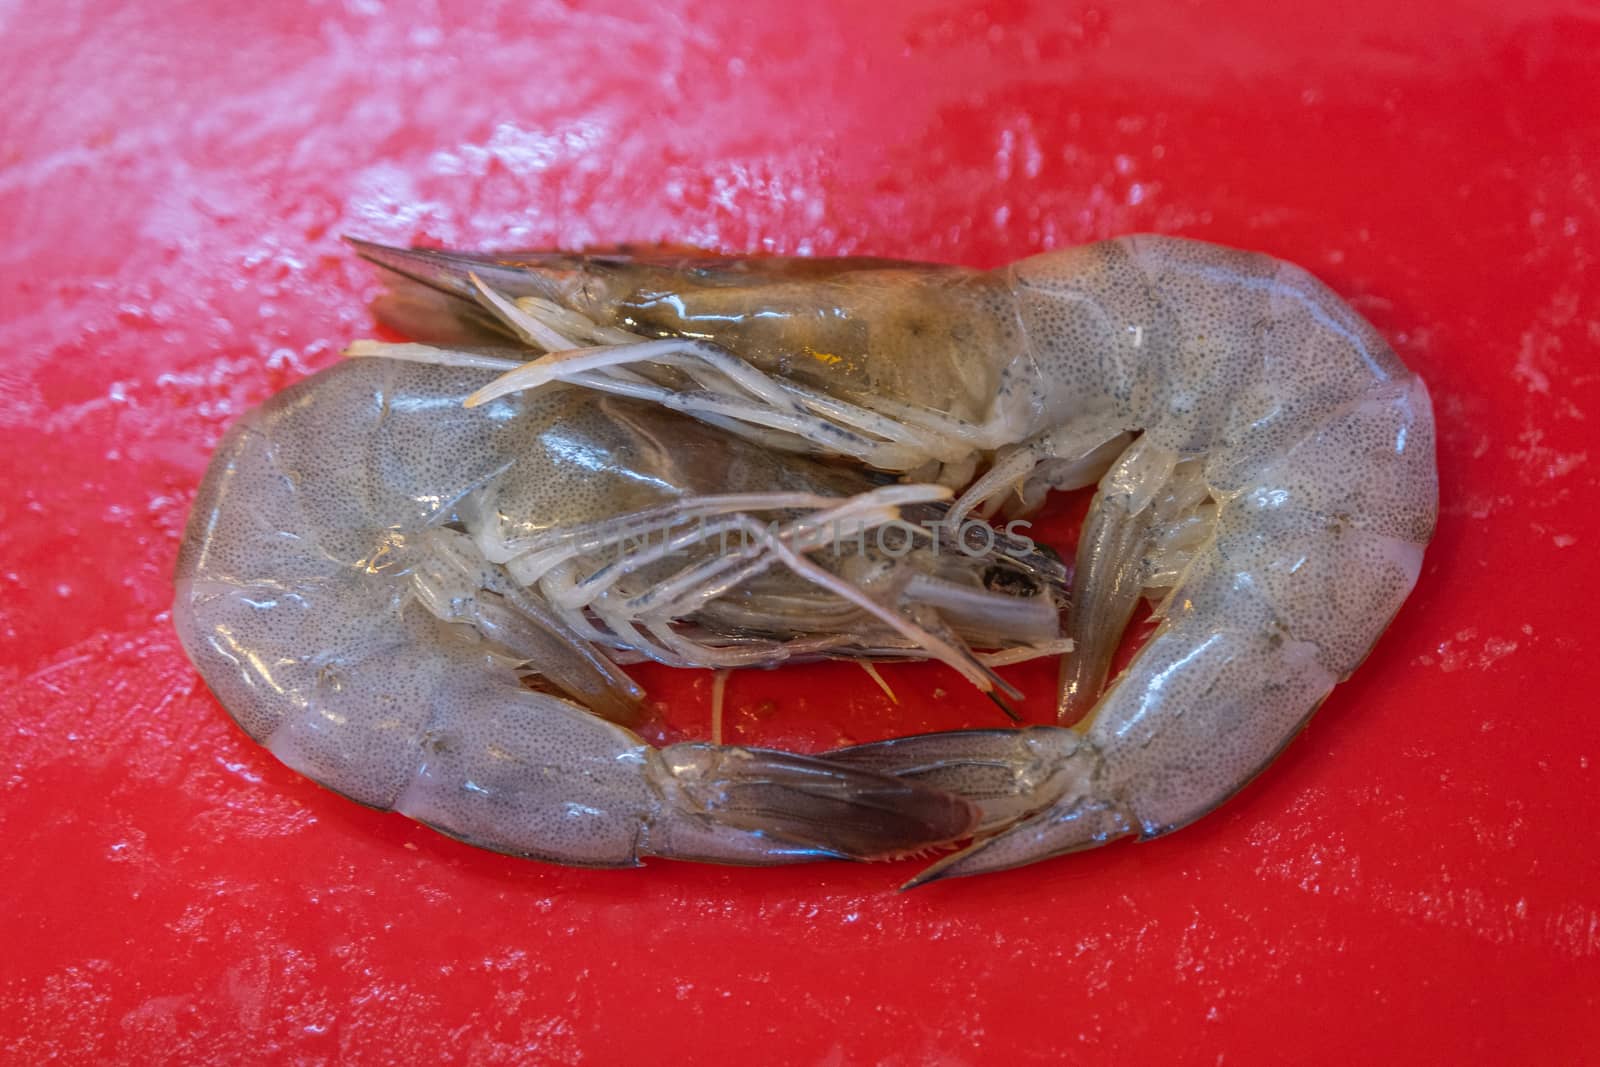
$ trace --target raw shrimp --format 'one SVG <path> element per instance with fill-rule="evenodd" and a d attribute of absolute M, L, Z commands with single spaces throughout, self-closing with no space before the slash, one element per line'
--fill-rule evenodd
<path fill-rule="evenodd" d="M 968 795 L 986 811 L 977 840 L 916 880 L 1004 869 L 1133 834 L 1149 838 L 1183 826 L 1221 804 L 1275 757 L 1335 686 L 1360 664 L 1414 585 L 1438 512 L 1433 420 L 1428 391 L 1367 322 L 1305 270 L 1263 255 L 1162 236 L 1132 236 L 1037 256 L 994 271 L 874 261 L 709 260 L 547 253 L 468 255 L 361 247 L 364 255 L 458 298 L 486 288 L 532 321 L 579 315 L 609 347 L 554 353 L 505 375 L 475 401 L 562 380 L 623 392 L 648 379 L 668 406 L 795 447 L 825 450 L 883 470 L 967 487 L 954 510 L 1027 512 L 1049 491 L 1099 483 L 1078 547 L 1069 628 L 1076 650 L 1062 662 L 1058 726 L 895 739 L 831 754 L 836 762 L 891 772 Z M 1141 595 L 1157 601 L 1158 630 L 1107 690 L 1107 667 Z M 483 316 L 456 318 L 468 331 L 501 328 Z"/>
<path fill-rule="evenodd" d="M 370 359 L 344 361 L 273 397 L 227 433 L 201 486 L 178 561 L 175 623 L 188 653 L 237 723 L 291 767 L 362 804 L 399 811 L 460 839 L 501 851 L 577 865 L 632 865 L 646 855 L 747 864 L 892 855 L 970 833 L 976 816 L 970 802 L 913 782 L 779 752 L 689 742 L 656 749 L 625 728 L 643 695 L 616 663 L 626 653 L 683 665 L 722 666 L 828 654 L 926 655 L 942 647 L 977 676 L 964 642 L 1022 646 L 1057 636 L 1059 561 L 1006 541 L 985 559 L 946 551 L 882 555 L 871 537 L 813 562 L 795 536 L 799 521 L 849 518 L 868 530 L 897 517 L 941 510 L 948 491 L 883 483 L 885 479 L 768 450 L 648 404 L 567 387 L 466 409 L 462 400 L 495 377 L 487 370 Z M 746 550 L 718 551 L 721 533 L 754 531 Z"/>

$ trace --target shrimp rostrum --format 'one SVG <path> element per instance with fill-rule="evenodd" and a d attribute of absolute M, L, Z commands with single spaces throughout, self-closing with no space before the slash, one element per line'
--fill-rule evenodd
<path fill-rule="evenodd" d="M 838 520 L 849 533 L 944 511 L 949 489 L 912 485 L 762 447 L 646 402 L 565 386 L 465 408 L 464 399 L 494 380 L 497 356 L 482 352 L 446 368 L 390 359 L 347 359 L 273 397 L 227 432 L 202 484 L 179 557 L 175 623 L 190 657 L 240 726 L 290 766 L 331 789 L 373 807 L 398 810 L 451 835 L 496 850 L 571 864 L 629 866 L 647 855 L 746 864 L 892 856 L 969 834 L 978 818 L 970 801 L 908 778 L 779 752 L 696 742 L 654 748 L 628 729 L 644 696 L 622 667 L 641 658 L 682 666 L 725 667 L 831 655 L 940 657 L 984 687 L 996 684 L 974 645 L 1023 652 L 1058 638 L 1060 561 L 1021 542 L 1001 541 L 989 555 L 879 550 L 876 538 L 846 535 L 846 551 L 817 552 L 801 539 L 808 526 Z"/>
<path fill-rule="evenodd" d="M 1306 271 L 1272 258 L 1183 239 L 1139 235 L 1036 256 L 993 271 L 862 260 L 686 260 L 634 255 L 459 254 L 360 246 L 364 255 L 433 289 L 463 334 L 497 332 L 549 351 L 478 392 L 476 401 L 568 383 L 642 398 L 780 447 L 829 453 L 908 478 L 963 488 L 951 516 L 1028 513 L 1048 491 L 1098 484 L 1077 550 L 1058 703 L 1061 725 L 905 737 L 830 753 L 835 764 L 886 772 L 968 796 L 984 813 L 974 843 L 926 871 L 917 881 L 1003 869 L 1130 835 L 1152 837 L 1183 826 L 1221 804 L 1275 757 L 1333 689 L 1360 664 L 1415 584 L 1438 510 L 1432 410 L 1427 390 L 1364 319 Z M 1110 661 L 1141 598 L 1151 600 L 1160 625 L 1121 675 L 1106 685 Z M 540 336 L 546 325 L 568 330 L 571 348 Z"/>

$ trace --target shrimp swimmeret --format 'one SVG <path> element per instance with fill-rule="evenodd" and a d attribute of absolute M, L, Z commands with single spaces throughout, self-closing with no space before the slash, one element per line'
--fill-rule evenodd
<path fill-rule="evenodd" d="M 1162 236 L 1131 236 L 1037 256 L 991 272 L 889 261 L 677 258 L 549 253 L 459 254 L 357 245 L 364 256 L 434 291 L 409 311 L 466 337 L 499 335 L 547 352 L 475 394 L 474 403 L 564 382 L 653 401 L 771 446 L 825 452 L 917 481 L 964 488 L 950 515 L 1029 512 L 1049 490 L 1099 484 L 1077 551 L 1068 628 L 1076 650 L 1062 661 L 1058 727 L 968 731 L 898 739 L 829 753 L 831 763 L 881 771 L 968 796 L 984 813 L 974 844 L 925 871 L 916 881 L 1003 869 L 1130 835 L 1150 837 L 1181 827 L 1219 805 L 1276 756 L 1334 687 L 1360 664 L 1413 587 L 1438 513 L 1433 417 L 1427 389 L 1365 320 L 1305 270 L 1263 255 Z M 1107 687 L 1109 662 L 1141 596 L 1154 600 L 1160 625 L 1126 670 Z"/>
<path fill-rule="evenodd" d="M 364 358 L 338 363 L 270 399 L 228 431 L 201 485 L 178 561 L 175 623 L 189 656 L 240 726 L 291 767 L 364 805 L 397 810 L 474 845 L 563 863 L 622 867 L 648 855 L 744 864 L 890 856 L 968 835 L 978 816 L 965 798 L 882 773 L 774 751 L 693 742 L 654 749 L 629 730 L 642 694 L 618 664 L 645 657 L 680 666 L 725 667 L 823 655 L 941 657 L 984 687 L 997 684 L 971 643 L 1016 656 L 1057 646 L 1061 562 L 1002 534 L 989 554 L 881 547 L 875 536 L 847 536 L 840 551 L 810 551 L 799 539 L 809 522 L 874 533 L 891 520 L 913 529 L 942 515 L 950 491 L 936 486 L 887 484 L 884 478 L 771 450 L 643 402 L 564 387 L 467 408 L 463 400 L 495 378 L 485 369 Z M 748 534 L 745 550 L 724 550 L 723 536 Z"/>

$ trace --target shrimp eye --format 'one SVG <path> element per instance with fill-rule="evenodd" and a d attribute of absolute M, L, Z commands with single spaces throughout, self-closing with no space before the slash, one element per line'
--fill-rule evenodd
<path fill-rule="evenodd" d="M 997 563 L 989 566 L 983 574 L 983 583 L 986 590 L 1021 598 L 1036 596 L 1040 591 L 1040 585 L 1032 576 L 1016 568 Z"/>

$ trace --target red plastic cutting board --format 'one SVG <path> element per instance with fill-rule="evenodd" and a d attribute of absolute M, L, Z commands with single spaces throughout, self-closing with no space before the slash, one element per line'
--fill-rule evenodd
<path fill-rule="evenodd" d="M 0 4 L 0 642 L 0 886 L 0 1049 L 8 1061 L 289 1061 L 942 1063 L 1100 1061 L 1581 1059 L 1600 1037 L 1600 726 L 1595 615 L 1600 364 L 1600 9 L 1595 3 L 1181 2 L 490 3 L 119 3 Z M 337 236 L 486 247 L 667 240 L 734 252 L 865 253 L 991 264 L 1059 245 L 1148 229 L 1260 249 L 1309 266 L 1366 313 L 1429 382 L 1438 406 L 1443 515 L 1417 591 L 1370 659 L 1272 768 L 1219 813 L 1169 838 L 897 895 L 915 863 L 738 871 L 661 862 L 623 873 L 565 870 L 483 853 L 335 797 L 284 769 L 231 725 L 182 656 L 166 616 L 175 544 L 210 449 L 230 420 L 365 333 L 374 280 Z M 735 677 L 729 689 L 732 737 L 808 748 L 991 719 L 993 711 L 936 665 L 886 668 L 898 707 L 848 664 Z M 706 729 L 709 678 L 646 671 L 674 735 Z M 1016 672 L 1047 715 L 1049 669 Z"/>

